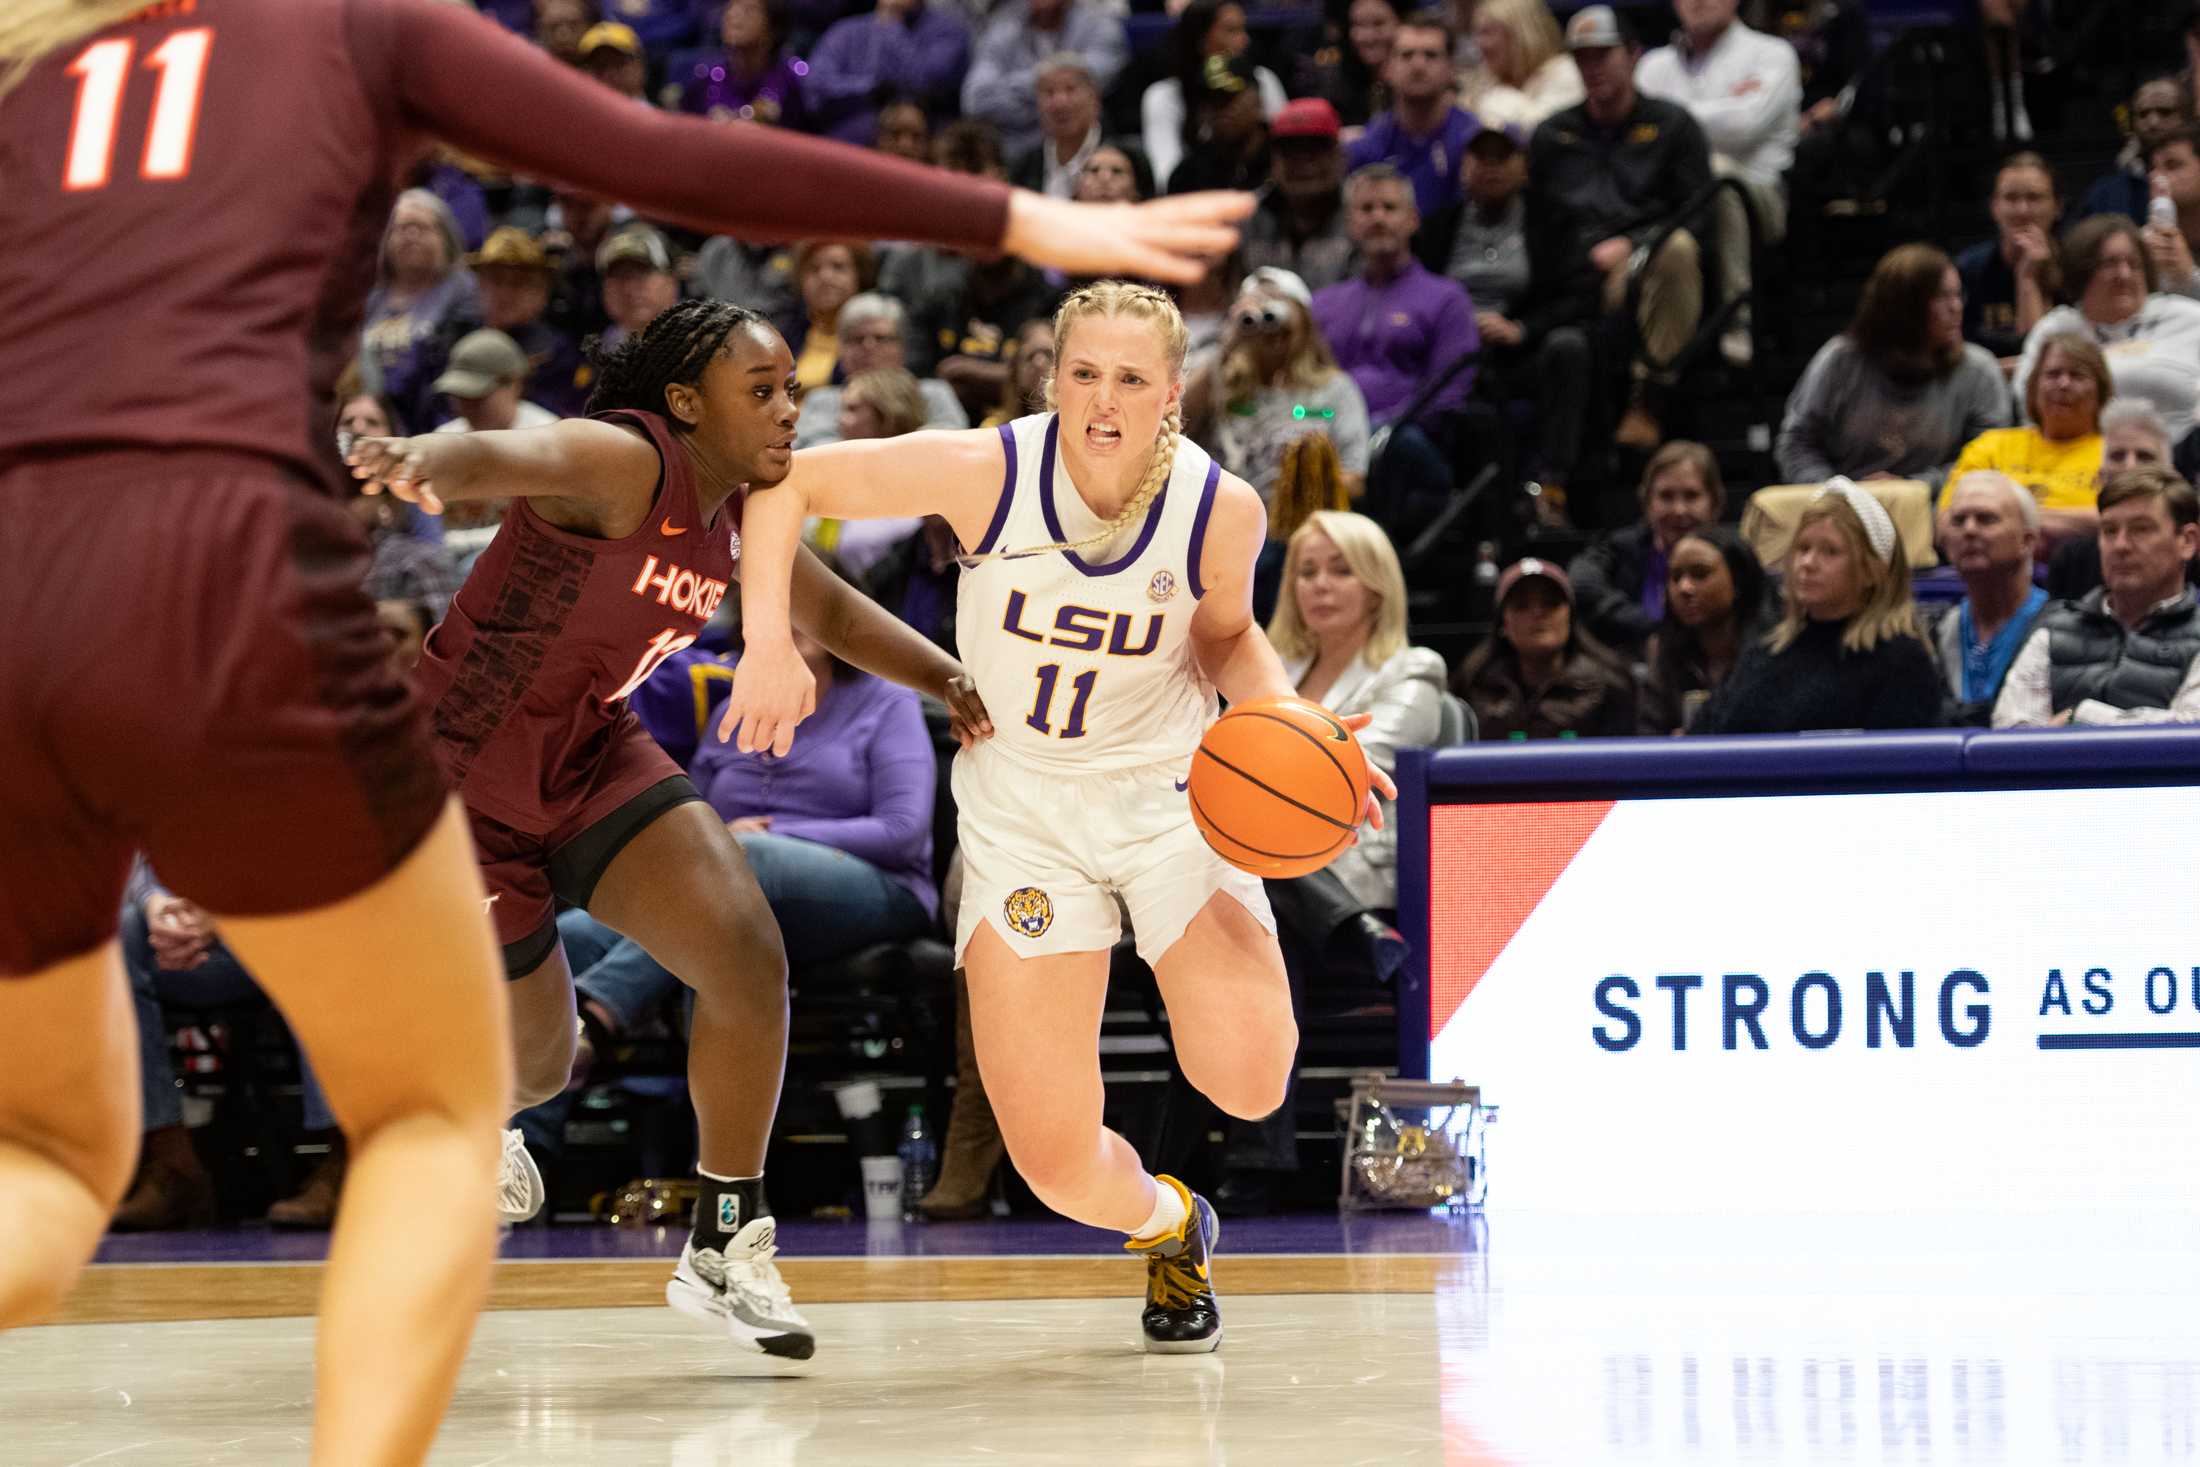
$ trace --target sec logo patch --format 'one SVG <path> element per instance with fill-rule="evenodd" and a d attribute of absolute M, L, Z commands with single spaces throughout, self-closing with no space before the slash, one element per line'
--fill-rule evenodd
<path fill-rule="evenodd" d="M 1011 892 L 1004 901 L 1004 915 L 1011 928 L 1024 937 L 1034 939 L 1044 935 L 1051 925 L 1054 916 L 1050 897 L 1037 887 L 1024 887 Z"/>

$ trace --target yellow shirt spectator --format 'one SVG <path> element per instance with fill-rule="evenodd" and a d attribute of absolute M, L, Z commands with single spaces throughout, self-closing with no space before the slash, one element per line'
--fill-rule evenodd
<path fill-rule="evenodd" d="M 2093 509 L 2096 504 L 2104 441 L 2098 432 L 2068 439 L 2050 440 L 2037 427 L 1988 430 L 1965 445 L 1942 488 L 1937 508 L 1945 513 L 1952 497 L 1953 487 L 1967 473 L 1982 470 L 2000 471 L 2032 491 L 2043 511 Z"/>

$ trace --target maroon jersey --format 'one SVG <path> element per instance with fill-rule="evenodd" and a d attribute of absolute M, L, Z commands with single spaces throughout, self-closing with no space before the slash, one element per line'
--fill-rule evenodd
<path fill-rule="evenodd" d="M 693 466 L 661 416 L 621 411 L 605 418 L 647 431 L 663 464 L 653 508 L 641 527 L 623 540 L 601 540 L 555 528 L 517 498 L 425 647 L 418 674 L 422 692 L 434 705 L 434 728 L 447 772 L 469 807 L 521 832 L 537 836 L 562 827 L 576 808 L 622 792 L 601 790 L 598 776 L 628 715 L 624 700 L 663 661 L 691 644 L 727 594 L 737 556 L 743 491 L 736 491 L 707 522 L 700 511 Z"/>
<path fill-rule="evenodd" d="M 997 244 L 1006 225 L 1005 188 L 768 127 L 674 117 L 632 102 L 459 5 L 440 0 L 164 0 L 46 56 L 0 104 L 0 378 L 0 463 L 28 448 L 216 446 L 328 467 L 311 415 L 350 356 L 396 174 L 432 135 L 527 176 L 558 180 L 696 229 L 761 238 L 913 238 L 982 249 Z"/>

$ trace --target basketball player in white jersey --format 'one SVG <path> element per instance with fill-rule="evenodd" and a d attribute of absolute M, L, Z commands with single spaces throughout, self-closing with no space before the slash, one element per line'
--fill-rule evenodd
<path fill-rule="evenodd" d="M 1121 899 L 1171 1013 L 1177 1055 L 1187 1078 L 1228 1114 L 1258 1119 L 1281 1104 L 1298 1042 L 1283 964 L 1261 881 L 1221 862 L 1195 830 L 1184 790 L 1191 757 L 1222 696 L 1236 702 L 1294 693 L 1276 654 L 1251 616 L 1251 574 L 1267 528 L 1258 494 L 1177 433 L 1187 332 L 1174 304 L 1160 291 L 1110 280 L 1071 294 L 1056 316 L 1055 411 L 990 429 L 843 443 L 798 454 L 790 478 L 750 499 L 744 526 L 743 653 L 722 732 L 746 750 L 786 750 L 813 694 L 788 632 L 788 581 L 803 519 L 944 515 L 968 553 L 958 592 L 957 635 L 963 662 L 994 719 L 995 736 L 958 756 L 953 775 L 966 877 L 954 947 L 967 973 L 979 1070 L 1017 1170 L 1052 1209 L 1088 1224 L 1122 1231 L 1148 1262 L 1145 1348 L 1162 1353 L 1205 1353 L 1220 1344 L 1221 1324 L 1208 1266 L 1218 1227 L 1210 1206 L 1173 1178 L 1148 1176 L 1124 1139 L 1104 1128 L 1097 1038 Z"/>

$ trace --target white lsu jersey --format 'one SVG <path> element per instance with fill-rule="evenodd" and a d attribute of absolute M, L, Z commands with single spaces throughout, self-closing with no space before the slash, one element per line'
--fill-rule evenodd
<path fill-rule="evenodd" d="M 1194 660 L 1188 629 L 1204 593 L 1199 556 L 1220 479 L 1219 464 L 1180 434 L 1169 479 L 1136 527 L 1087 553 L 1059 551 L 986 560 L 961 572 L 955 626 L 961 659 L 992 717 L 995 734 L 988 746 L 1022 763 L 1067 774 L 1187 761 L 1219 710 L 1215 691 Z M 976 554 L 1078 540 L 1102 527 L 1060 465 L 1057 416 L 1044 413 L 1000 426 L 1008 463 L 999 503 Z"/>

